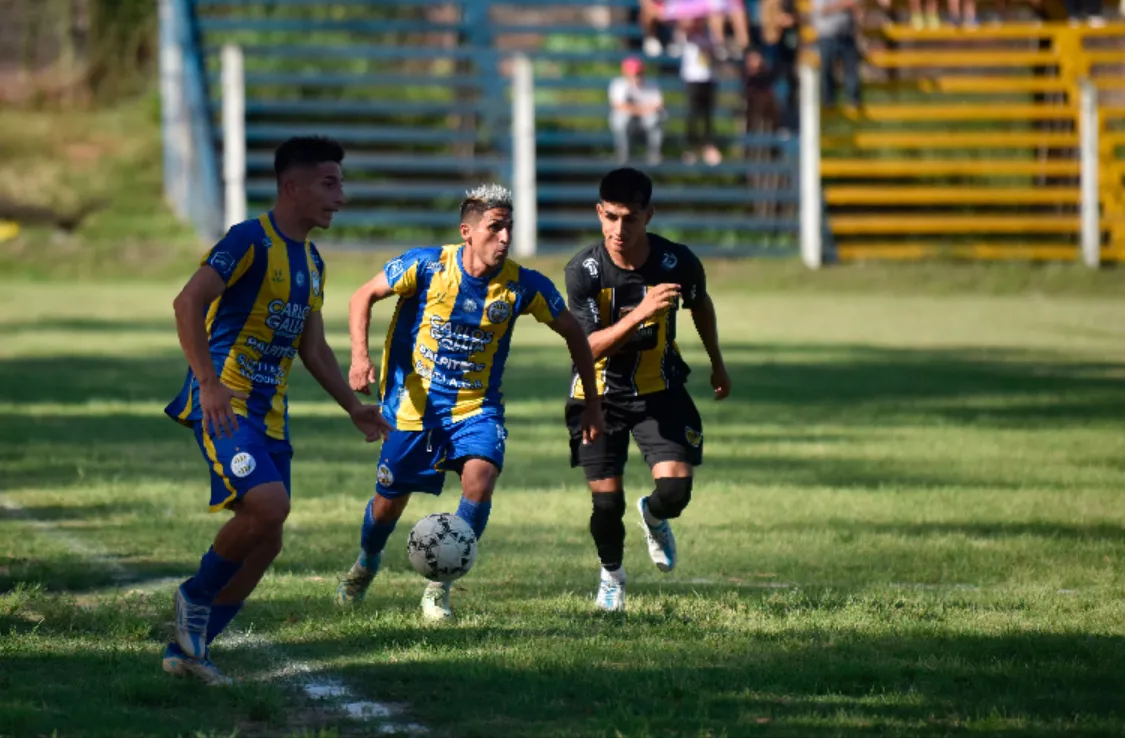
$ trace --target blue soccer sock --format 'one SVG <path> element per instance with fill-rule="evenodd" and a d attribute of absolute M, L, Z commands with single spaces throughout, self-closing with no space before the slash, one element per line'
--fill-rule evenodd
<path fill-rule="evenodd" d="M 207 642 L 208 646 L 222 633 L 243 607 L 243 601 L 238 603 L 222 605 L 212 605 L 211 611 L 208 622 L 207 633 Z"/>
<path fill-rule="evenodd" d="M 375 521 L 372 512 L 375 497 L 366 506 L 361 535 L 361 548 L 365 556 L 369 559 L 379 555 L 384 549 L 389 538 L 397 524 L 397 520 L 382 523 Z"/>
<path fill-rule="evenodd" d="M 491 501 L 481 502 L 473 502 L 462 496 L 456 515 L 464 520 L 469 524 L 478 540 L 480 539 L 487 525 L 492 505 Z"/>
<path fill-rule="evenodd" d="M 242 566 L 242 562 L 230 561 L 217 554 L 212 546 L 201 559 L 200 566 L 196 574 L 182 585 L 184 592 L 191 601 L 197 604 L 210 604 L 235 575 Z"/>

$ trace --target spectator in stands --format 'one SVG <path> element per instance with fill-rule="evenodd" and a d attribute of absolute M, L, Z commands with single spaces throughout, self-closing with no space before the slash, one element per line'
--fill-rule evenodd
<path fill-rule="evenodd" d="M 713 142 L 713 116 L 716 94 L 716 85 L 714 75 L 714 44 L 702 18 L 696 18 L 687 22 L 683 28 L 683 49 L 681 63 L 681 77 L 684 83 L 688 102 L 687 133 L 687 147 L 683 156 L 684 163 L 694 164 L 700 151 L 706 164 L 713 166 L 720 164 L 723 158 Z"/>
<path fill-rule="evenodd" d="M 745 102 L 745 131 L 752 136 L 767 137 L 777 131 L 781 123 L 781 112 L 774 91 L 776 80 L 776 71 L 770 68 L 760 51 L 751 50 L 745 57 L 743 72 L 743 87 Z M 749 189 L 768 192 L 782 189 L 778 173 L 760 165 L 777 161 L 779 154 L 777 147 L 760 138 L 749 141 L 743 150 L 743 157 L 746 164 L 746 182 Z M 776 216 L 777 204 L 764 197 L 753 199 L 748 208 L 756 217 L 767 218 Z"/>
<path fill-rule="evenodd" d="M 652 57 L 661 55 L 664 50 L 664 45 L 661 40 L 661 25 L 664 18 L 665 9 L 663 0 L 639 0 L 639 20 L 644 39 L 642 47 L 645 55 Z"/>
<path fill-rule="evenodd" d="M 940 27 L 942 23 L 938 9 L 939 5 L 938 0 L 925 0 L 923 11 L 923 0 L 909 0 L 910 24 L 917 29 Z M 956 26 L 961 25 L 971 28 L 978 26 L 975 0 L 947 0 L 948 19 L 951 24 Z M 891 0 L 879 0 L 879 5 L 889 12 L 891 8 Z M 1000 0 L 1000 8 L 1004 0 Z"/>
<path fill-rule="evenodd" d="M 1104 26 L 1105 22 L 1102 13 L 1102 0 L 1066 0 L 1065 4 L 1070 25 L 1075 26 L 1085 22 L 1094 27 Z"/>
<path fill-rule="evenodd" d="M 647 163 L 651 165 L 660 163 L 665 112 L 662 93 L 656 84 L 645 79 L 643 62 L 639 58 L 629 57 L 622 62 L 622 75 L 611 82 L 608 93 L 611 108 L 609 122 L 613 134 L 616 158 L 620 164 L 629 159 L 630 137 L 638 131 L 645 134 L 647 146 Z"/>
<path fill-rule="evenodd" d="M 835 70 L 837 62 L 841 63 L 845 90 L 849 103 L 858 108 L 860 104 L 859 52 L 855 14 L 860 4 L 859 0 L 812 0 L 813 22 L 818 38 L 821 72 L 822 105 L 833 108 L 836 104 L 837 84 Z"/>
<path fill-rule="evenodd" d="M 752 50 L 746 55 L 743 72 L 743 88 L 745 104 L 745 128 L 747 133 L 773 133 L 780 125 L 781 117 L 778 102 L 774 93 L 776 78 L 775 70 L 768 65 L 760 51 Z"/>
<path fill-rule="evenodd" d="M 708 20 L 711 38 L 716 47 L 717 55 L 721 59 L 730 55 L 740 59 L 750 46 L 749 24 L 744 0 L 709 0 Z M 726 42 L 726 26 L 729 21 L 733 36 L 733 44 L 728 52 Z"/>
<path fill-rule="evenodd" d="M 644 45 L 645 53 L 653 57 L 666 50 L 670 56 L 676 57 L 682 54 L 683 37 L 682 25 L 701 19 L 705 20 L 710 33 L 714 57 L 721 61 L 734 56 L 740 58 L 751 45 L 749 24 L 744 0 L 640 0 L 641 6 L 640 18 L 645 38 Z M 680 31 L 665 50 L 658 38 L 661 22 L 679 24 Z M 733 43 L 728 47 L 726 39 L 726 30 L 728 22 L 733 34 Z"/>
<path fill-rule="evenodd" d="M 773 81 L 773 93 L 780 110 L 780 125 L 783 130 L 792 131 L 797 127 L 797 57 L 800 46 L 800 34 L 795 0 L 762 0 L 760 4 L 760 20 L 763 63 L 770 71 Z"/>

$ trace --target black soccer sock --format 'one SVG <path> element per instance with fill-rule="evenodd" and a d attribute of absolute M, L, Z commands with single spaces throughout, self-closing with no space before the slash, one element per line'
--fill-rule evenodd
<path fill-rule="evenodd" d="M 594 493 L 592 514 L 590 520 L 590 531 L 596 546 L 599 559 L 606 570 L 612 572 L 620 568 L 623 562 L 625 535 L 625 528 L 623 520 L 626 507 L 624 491 L 609 493 Z"/>

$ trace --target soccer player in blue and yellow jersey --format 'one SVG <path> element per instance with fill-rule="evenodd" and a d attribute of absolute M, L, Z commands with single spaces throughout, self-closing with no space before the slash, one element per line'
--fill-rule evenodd
<path fill-rule="evenodd" d="M 211 684 L 228 681 L 209 659 L 209 645 L 233 619 L 282 547 L 282 528 L 290 509 L 290 460 L 287 389 L 292 360 L 299 355 L 306 368 L 347 413 L 369 442 L 378 440 L 391 430 L 376 405 L 362 404 L 351 391 L 326 341 L 322 314 L 325 266 L 308 234 L 314 227 L 329 228 L 334 214 L 344 203 L 341 164 L 345 152 L 337 142 L 315 136 L 288 140 L 274 153 L 278 192 L 275 208 L 258 218 L 235 225 L 210 251 L 173 303 L 179 339 L 190 368 L 180 394 L 165 408 L 168 415 L 193 430 L 211 477 L 210 510 L 230 509 L 234 516 L 222 527 L 195 574 L 175 591 L 176 641 L 167 645 L 162 667 L 171 674 L 193 676 Z"/>
<path fill-rule="evenodd" d="M 398 300 L 385 343 L 378 386 L 385 418 L 395 428 L 381 450 L 375 495 L 366 507 L 361 534 L 361 554 L 336 591 L 338 605 L 360 603 L 380 566 L 381 554 L 412 493 L 441 494 L 447 470 L 460 474 L 462 495 L 457 512 L 480 538 L 487 524 L 494 487 L 503 467 L 506 438 L 501 383 L 516 318 L 529 313 L 565 338 L 574 364 L 591 397 L 596 397 L 593 358 L 583 329 L 566 308 L 563 297 L 545 276 L 507 259 L 512 225 L 512 195 L 503 187 L 488 184 L 469 192 L 461 205 L 460 244 L 411 250 L 387 263 L 379 274 L 355 293 L 350 304 L 352 359 L 349 378 L 352 389 L 367 393 L 377 376 L 369 356 L 370 309 L 375 302 L 396 295 Z M 421 601 L 426 619 L 450 618 L 449 584 L 429 583 Z M 579 422 L 586 440 L 596 439 L 603 425 L 597 400 L 588 403 Z"/>

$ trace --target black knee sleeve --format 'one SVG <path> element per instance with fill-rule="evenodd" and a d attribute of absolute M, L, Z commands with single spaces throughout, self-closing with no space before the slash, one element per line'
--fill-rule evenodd
<path fill-rule="evenodd" d="M 691 477 L 685 478 L 658 478 L 655 483 L 655 490 L 648 499 L 647 506 L 652 515 L 659 519 L 670 519 L 678 517 L 690 502 L 693 482 Z"/>
<path fill-rule="evenodd" d="M 590 532 L 594 540 L 600 561 L 605 568 L 612 571 L 622 565 L 624 553 L 625 529 L 623 519 L 626 507 L 624 492 L 593 494 L 593 508 L 590 520 Z"/>

